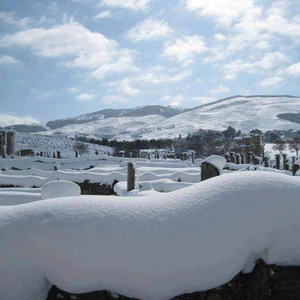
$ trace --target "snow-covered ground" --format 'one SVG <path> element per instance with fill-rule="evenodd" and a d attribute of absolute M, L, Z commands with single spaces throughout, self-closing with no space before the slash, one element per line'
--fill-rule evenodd
<path fill-rule="evenodd" d="M 232 174 L 227 174 L 169 193 L 154 193 L 140 197 L 82 196 L 44 200 L 26 204 L 6 207 L 0 207 L 0 277 L 0 299 L 11 300 L 45 300 L 52 284 L 72 293 L 80 293 L 98 290 L 107 290 L 144 300 L 166 300 L 181 294 L 213 288 L 227 282 L 242 270 L 248 272 L 252 270 L 258 258 L 263 258 L 266 263 L 284 265 L 300 265 L 299 218 L 300 203 L 299 199 L 300 183 L 299 178 L 268 172 L 236 172 Z"/>

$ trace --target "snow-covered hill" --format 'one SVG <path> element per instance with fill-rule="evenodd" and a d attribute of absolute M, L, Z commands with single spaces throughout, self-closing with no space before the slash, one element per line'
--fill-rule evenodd
<path fill-rule="evenodd" d="M 192 109 L 184 110 L 172 107 L 165 107 L 157 105 L 140 107 L 133 109 L 116 110 L 110 109 L 79 116 L 74 118 L 64 119 L 48 122 L 46 126 L 50 126 L 54 129 L 41 133 L 48 134 L 60 133 L 66 135 L 84 134 L 90 137 L 100 138 L 105 137 L 112 139 L 123 140 L 145 139 L 174 138 L 180 135 L 185 136 L 200 129 L 206 129 L 223 130 L 230 126 L 247 133 L 252 129 L 257 128 L 263 131 L 276 129 L 281 130 L 295 129 L 300 131 L 300 124 L 295 122 L 279 118 L 278 115 L 300 113 L 300 98 L 291 96 L 261 96 L 237 96 L 224 99 L 211 103 L 206 104 Z"/>
<path fill-rule="evenodd" d="M 52 121 L 47 122 L 46 126 L 51 129 L 55 129 L 69 125 L 74 124 L 84 124 L 92 121 L 96 121 L 105 119 L 109 118 L 128 117 L 143 117 L 151 115 L 158 115 L 167 118 L 173 117 L 185 110 L 183 108 L 170 106 L 152 105 L 147 106 L 141 106 L 131 109 L 108 109 L 95 112 L 78 116 L 73 118 L 60 119 Z"/>
<path fill-rule="evenodd" d="M 252 129 L 257 128 L 263 131 L 275 129 L 282 130 L 295 129 L 300 130 L 300 124 L 278 118 L 277 115 L 281 113 L 291 113 L 300 112 L 300 98 L 287 96 L 276 97 L 272 96 L 267 97 L 261 96 L 245 97 L 241 96 L 237 96 L 201 106 L 192 110 L 170 118 L 161 123 L 158 131 L 156 125 L 151 128 L 147 128 L 148 132 L 142 137 L 149 139 L 159 135 L 161 137 L 178 137 L 180 134 L 184 136 L 201 128 L 206 129 L 223 130 L 230 126 L 242 131 L 246 132 Z"/>

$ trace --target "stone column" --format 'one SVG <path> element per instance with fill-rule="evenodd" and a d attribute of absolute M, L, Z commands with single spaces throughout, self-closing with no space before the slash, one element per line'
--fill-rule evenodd
<path fill-rule="evenodd" d="M 234 152 L 230 152 L 230 161 L 233 163 L 235 163 L 235 155 L 234 157 L 235 153 Z"/>
<path fill-rule="evenodd" d="M 240 154 L 241 158 L 241 164 L 245 164 L 245 156 L 242 152 L 242 154 Z"/>
<path fill-rule="evenodd" d="M 280 167 L 280 154 L 277 154 L 275 155 L 276 159 L 276 169 L 278 169 L 279 171 Z"/>
<path fill-rule="evenodd" d="M 132 163 L 130 162 L 128 163 L 127 176 L 127 192 L 128 192 L 134 189 L 135 187 L 135 169 Z"/>
<path fill-rule="evenodd" d="M 240 164 L 240 155 L 238 154 L 236 154 L 235 157 L 236 164 Z"/>
<path fill-rule="evenodd" d="M 264 157 L 264 165 L 265 167 L 269 167 L 269 161 L 268 157 Z"/>

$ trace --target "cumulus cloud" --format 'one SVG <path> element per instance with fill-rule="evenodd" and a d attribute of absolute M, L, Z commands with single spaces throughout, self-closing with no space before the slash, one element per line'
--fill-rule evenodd
<path fill-rule="evenodd" d="M 131 86 L 130 81 L 128 78 L 122 79 L 119 85 L 119 91 L 125 94 L 133 96 L 141 94 L 141 90 L 138 89 Z"/>
<path fill-rule="evenodd" d="M 161 100 L 165 103 L 165 105 L 177 106 L 181 106 L 185 99 L 186 98 L 182 95 L 178 95 L 174 96 L 167 95 L 162 97 L 161 96 Z"/>
<path fill-rule="evenodd" d="M 148 9 L 149 7 L 149 5 L 152 0 L 102 0 L 102 5 L 105 6 L 115 8 L 122 8 L 129 9 L 135 11 L 144 11 Z"/>
<path fill-rule="evenodd" d="M 127 49 L 120 48 L 117 42 L 104 36 L 101 33 L 93 32 L 76 22 L 70 21 L 61 25 L 58 25 L 48 29 L 44 28 L 36 28 L 20 31 L 16 33 L 7 35 L 0 39 L 0 47 L 20 47 L 29 48 L 36 55 L 48 58 L 60 58 L 65 66 L 92 70 L 92 77 L 102 78 L 109 74 L 120 73 L 138 69 L 134 65 L 134 53 Z"/>
<path fill-rule="evenodd" d="M 27 116 L 25 117 L 8 114 L 0 113 L 0 125 L 1 127 L 13 125 L 18 124 L 25 124 L 38 123 L 40 122 L 36 119 L 31 117 L 32 116 Z"/>
<path fill-rule="evenodd" d="M 145 41 L 156 40 L 165 38 L 170 35 L 173 31 L 171 27 L 169 26 L 167 22 L 160 20 L 156 20 L 152 18 L 149 18 L 139 23 L 134 27 L 127 32 L 126 35 L 127 38 L 136 42 Z"/>
<path fill-rule="evenodd" d="M 27 27 L 33 22 L 32 19 L 28 18 L 29 17 L 23 18 L 17 18 L 15 14 L 13 13 L 4 12 L 0 12 L 0 22 L 3 22 L 13 26 L 15 26 L 19 28 L 25 28 Z"/>
<path fill-rule="evenodd" d="M 94 20 L 100 19 L 111 18 L 113 14 L 112 13 L 110 10 L 106 10 L 106 11 L 101 12 L 93 17 L 93 21 Z"/>
<path fill-rule="evenodd" d="M 183 66 L 187 66 L 193 63 L 195 56 L 207 51 L 208 49 L 204 41 L 202 36 L 196 35 L 191 36 L 186 36 L 179 38 L 174 41 L 169 41 L 164 44 L 164 48 L 163 55 L 171 60 L 175 60 Z"/>
<path fill-rule="evenodd" d="M 23 64 L 22 62 L 10 56 L 6 55 L 0 55 L 0 66 L 1 64 L 6 65 L 15 65 L 22 66 Z"/>
<path fill-rule="evenodd" d="M 266 78 L 259 83 L 260 86 L 263 87 L 269 86 L 272 85 L 276 85 L 282 82 L 282 78 L 280 77 L 276 77 L 276 76 L 274 77 L 270 77 Z"/>
<path fill-rule="evenodd" d="M 193 11 L 202 16 L 216 18 L 217 22 L 223 25 L 230 25 L 234 21 L 238 19 L 250 9 L 254 6 L 254 5 L 252 0 L 228 0 L 224 1 L 216 0 L 186 0 L 186 8 L 191 11 Z"/>
<path fill-rule="evenodd" d="M 170 84 L 182 81 L 187 78 L 191 76 L 192 72 L 187 70 L 182 72 L 179 72 L 175 69 L 167 69 L 163 67 L 158 65 L 146 70 L 139 76 L 134 79 L 136 81 L 145 83 L 150 84 L 159 85 Z"/>
<path fill-rule="evenodd" d="M 291 65 L 285 70 L 287 74 L 294 76 L 300 76 L 300 62 L 298 62 L 296 63 Z"/>
<path fill-rule="evenodd" d="M 79 88 L 75 87 L 70 87 L 72 88 L 68 88 L 68 92 L 73 93 L 79 93 L 81 90 Z"/>
<path fill-rule="evenodd" d="M 230 89 L 227 87 L 221 84 L 222 85 L 219 85 L 208 91 L 209 94 L 211 95 L 224 94 L 230 92 Z"/>
<path fill-rule="evenodd" d="M 281 53 L 277 51 L 278 52 L 273 52 L 267 53 L 263 56 L 261 60 L 253 61 L 244 61 L 240 59 L 232 61 L 225 65 L 221 68 L 225 76 L 225 79 L 234 79 L 238 73 L 244 72 L 249 73 L 266 73 L 270 72 L 275 69 L 280 67 L 289 61 L 288 57 Z"/>
<path fill-rule="evenodd" d="M 82 93 L 74 98 L 79 101 L 89 101 L 94 100 L 95 96 L 95 95 L 87 93 Z"/>
<path fill-rule="evenodd" d="M 104 96 L 101 100 L 103 103 L 108 104 L 120 104 L 127 103 L 130 101 L 126 98 L 118 95 L 108 95 Z"/>

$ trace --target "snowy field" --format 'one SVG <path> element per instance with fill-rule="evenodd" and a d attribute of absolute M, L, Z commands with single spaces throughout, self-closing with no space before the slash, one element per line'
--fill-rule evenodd
<path fill-rule="evenodd" d="M 221 157 L 211 157 L 206 160 L 216 166 L 222 175 L 200 183 L 200 159 L 193 166 L 192 161 L 131 159 L 101 155 L 91 155 L 81 158 L 57 159 L 36 157 L 12 159 L 0 159 L 0 186 L 23 186 L 0 189 L 0 300 L 46 300 L 52 284 L 65 291 L 76 294 L 100 290 L 105 290 L 143 300 L 166 300 L 181 294 L 210 289 L 226 283 L 241 271 L 251 272 L 257 259 L 262 258 L 267 264 L 300 265 L 300 246 L 298 235 L 300 227 L 299 214 L 300 204 L 299 200 L 300 180 L 298 176 L 292 177 L 290 171 L 282 171 L 250 165 L 231 165 L 228 170 L 222 170 L 226 160 Z M 113 187 L 118 196 L 101 196 L 81 195 L 80 187 L 73 182 L 81 183 L 87 180 L 97 184 L 119 182 Z M 136 185 L 134 190 L 127 192 L 127 162 L 133 162 L 136 172 Z"/>
<path fill-rule="evenodd" d="M 298 235 L 300 227 L 299 214 L 300 205 L 299 198 L 300 183 L 299 178 L 267 172 L 236 172 L 232 174 L 226 174 L 171 193 L 157 193 L 141 197 L 77 196 L 39 201 L 22 205 L 0 207 L 0 241 L 1 245 L 0 260 L 1 279 L 0 284 L 0 299 L 11 300 L 45 300 L 52 284 L 68 292 L 77 293 L 106 289 L 116 293 L 147 300 L 165 300 L 184 293 L 209 289 L 227 282 L 240 271 L 251 272 L 257 259 L 262 257 L 268 264 L 291 265 L 300 265 L 300 247 Z"/>

